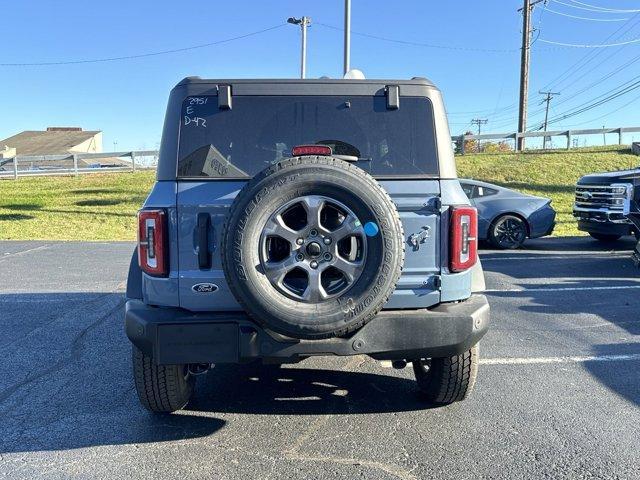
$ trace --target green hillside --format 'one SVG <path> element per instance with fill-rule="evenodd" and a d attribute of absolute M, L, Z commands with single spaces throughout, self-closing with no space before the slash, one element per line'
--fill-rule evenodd
<path fill-rule="evenodd" d="M 640 165 L 640 157 L 632 154 L 629 147 L 612 146 L 612 147 L 583 148 L 572 150 L 556 150 L 544 152 L 473 154 L 456 157 L 457 169 L 460 177 L 482 180 L 531 194 L 551 198 L 553 206 L 558 214 L 555 236 L 579 235 L 572 213 L 574 186 L 578 178 L 589 173 L 627 169 Z"/>
<path fill-rule="evenodd" d="M 135 214 L 153 184 L 154 172 L 144 171 L 133 173 L 94 174 L 77 177 L 38 177 L 15 180 L 0 180 L 0 239 L 103 240 L 135 240 Z M 574 185 L 577 179 L 584 174 L 599 171 L 624 169 L 640 164 L 640 158 L 631 154 L 629 148 L 611 147 L 552 151 L 544 153 L 532 152 L 522 153 L 472 154 L 456 158 L 458 171 L 461 177 L 480 179 L 536 195 L 550 197 L 559 215 L 555 235 L 578 235 L 571 212 Z"/>

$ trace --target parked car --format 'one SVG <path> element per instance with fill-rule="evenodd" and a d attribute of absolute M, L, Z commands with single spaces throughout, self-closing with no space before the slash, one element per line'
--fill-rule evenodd
<path fill-rule="evenodd" d="M 171 91 L 163 132 L 156 181 L 139 215 L 139 242 L 129 270 L 125 322 L 127 335 L 133 344 L 132 358 L 136 389 L 142 405 L 153 412 L 168 412 L 183 408 L 193 394 L 195 377 L 217 363 L 292 363 L 317 355 L 344 356 L 364 354 L 401 368 L 411 363 L 427 403 L 446 404 L 465 399 L 474 386 L 479 360 L 477 344 L 488 329 L 489 312 L 482 271 L 477 254 L 477 215 L 458 182 L 441 92 L 427 79 L 399 80 L 212 80 L 186 78 Z"/>
<path fill-rule="evenodd" d="M 532 196 L 503 187 L 480 181 L 465 179 L 460 179 L 461 185 L 472 204 L 478 211 L 478 232 L 480 240 L 487 240 L 494 248 L 505 249 L 515 249 L 520 247 L 527 238 L 536 238 L 549 235 L 554 231 L 556 211 L 552 208 L 550 198 Z"/>
<path fill-rule="evenodd" d="M 624 209 L 625 201 L 633 199 L 633 211 L 638 212 L 637 203 L 640 199 L 640 191 L 634 188 L 634 180 L 640 173 L 640 169 L 633 169 L 621 171 L 597 173 L 584 176 L 579 179 L 575 188 L 575 199 L 573 209 L 573 215 L 578 221 L 578 229 L 586 232 L 595 239 L 606 242 L 616 241 L 624 236 L 633 235 L 640 237 L 638 229 L 625 214 Z"/>

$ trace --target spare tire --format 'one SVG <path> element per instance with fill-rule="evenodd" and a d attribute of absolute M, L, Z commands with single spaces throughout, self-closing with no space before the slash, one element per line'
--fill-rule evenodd
<path fill-rule="evenodd" d="M 222 234 L 221 256 L 226 279 L 236 299 L 254 320 L 266 328 L 290 337 L 312 339 L 345 335 L 359 328 L 375 316 L 393 292 L 401 274 L 404 257 L 404 244 L 402 226 L 397 210 L 387 193 L 370 175 L 356 166 L 331 157 L 305 156 L 284 160 L 267 168 L 253 178 L 238 194 L 230 210 Z"/>

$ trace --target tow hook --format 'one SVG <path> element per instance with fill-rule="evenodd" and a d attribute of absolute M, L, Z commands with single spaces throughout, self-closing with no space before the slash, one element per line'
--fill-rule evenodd
<path fill-rule="evenodd" d="M 189 374 L 194 375 L 194 376 L 206 374 L 214 365 L 215 364 L 201 363 L 197 363 L 195 364 L 189 364 L 188 366 L 188 370 Z"/>

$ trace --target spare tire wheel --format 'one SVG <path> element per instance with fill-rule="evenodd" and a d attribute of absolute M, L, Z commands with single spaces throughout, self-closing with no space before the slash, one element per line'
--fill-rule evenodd
<path fill-rule="evenodd" d="M 404 257 L 404 244 L 402 227 L 398 213 L 388 194 L 369 174 L 356 166 L 331 157 L 312 157 L 306 156 L 284 160 L 267 168 L 253 178 L 238 194 L 230 210 L 222 235 L 222 262 L 227 282 L 239 303 L 262 326 L 287 336 L 311 339 L 345 335 L 364 325 L 377 314 L 394 290 L 400 276 Z"/>

